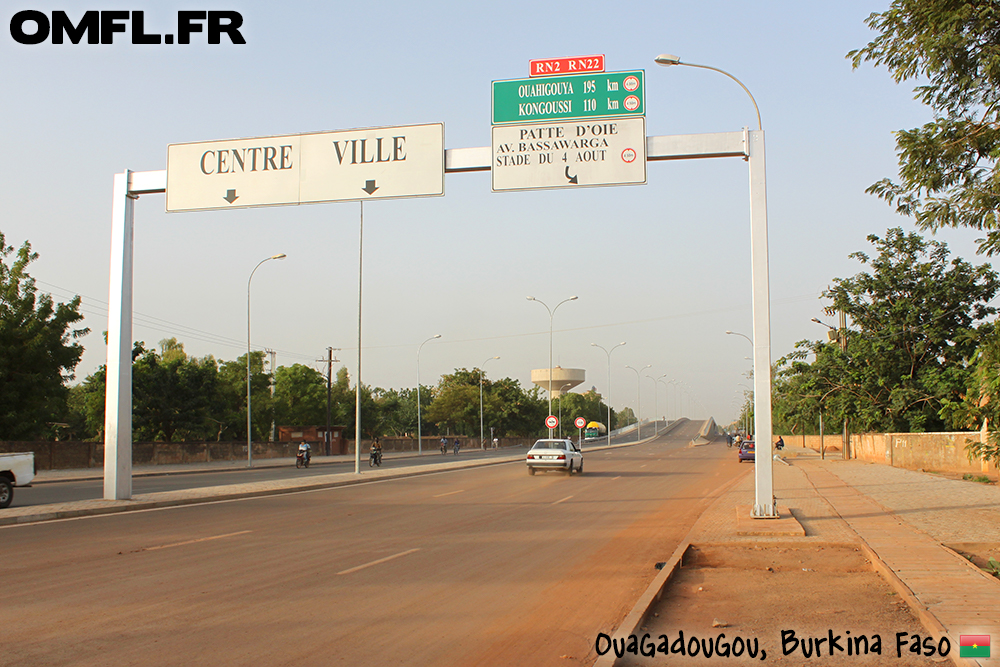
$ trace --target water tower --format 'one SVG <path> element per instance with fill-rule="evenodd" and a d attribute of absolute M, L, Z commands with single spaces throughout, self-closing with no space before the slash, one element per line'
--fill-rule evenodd
<path fill-rule="evenodd" d="M 558 398 L 566 391 L 584 382 L 585 378 L 585 369 L 565 369 L 555 365 L 552 371 L 551 394 L 552 398 Z M 547 391 L 549 387 L 549 368 L 531 370 L 531 382 Z"/>

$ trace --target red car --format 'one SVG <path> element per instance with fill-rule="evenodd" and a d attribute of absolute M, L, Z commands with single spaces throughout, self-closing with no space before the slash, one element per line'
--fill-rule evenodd
<path fill-rule="evenodd" d="M 738 456 L 739 462 L 748 461 L 755 462 L 755 445 L 753 441 L 746 441 L 739 446 Z"/>

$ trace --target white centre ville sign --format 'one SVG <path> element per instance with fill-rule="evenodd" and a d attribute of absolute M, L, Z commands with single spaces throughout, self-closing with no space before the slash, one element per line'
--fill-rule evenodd
<path fill-rule="evenodd" d="M 169 145 L 167 154 L 166 211 L 171 212 L 327 202 L 444 195 L 444 124 L 432 124 L 362 129 Z"/>
<path fill-rule="evenodd" d="M 616 185 L 646 184 L 646 151 L 645 118 L 632 118 L 592 119 L 523 125 L 494 125 L 492 129 L 492 188 L 494 192 L 517 190 Z"/>

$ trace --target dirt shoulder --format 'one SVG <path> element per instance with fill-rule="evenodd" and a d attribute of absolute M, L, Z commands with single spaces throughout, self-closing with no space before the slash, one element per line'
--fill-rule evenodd
<path fill-rule="evenodd" d="M 858 547 L 850 545 L 692 545 L 658 604 L 653 608 L 644 628 L 657 644 L 673 649 L 666 655 L 630 657 L 620 665 L 696 665 L 766 661 L 770 664 L 831 666 L 919 664 L 908 651 L 911 636 L 926 636 L 926 632 L 907 606 L 875 570 Z M 905 661 L 896 655 L 896 633 L 906 634 Z"/>

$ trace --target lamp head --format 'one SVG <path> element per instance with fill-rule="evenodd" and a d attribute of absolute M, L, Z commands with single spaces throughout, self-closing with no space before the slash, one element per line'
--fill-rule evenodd
<path fill-rule="evenodd" d="M 274 255 L 270 258 L 273 259 L 282 259 L 286 258 L 286 254 L 285 253 L 281 253 L 281 254 Z"/>
<path fill-rule="evenodd" d="M 535 297 L 531 296 L 526 296 L 527 300 L 531 301 L 535 301 Z"/>
<path fill-rule="evenodd" d="M 574 296 L 576 295 L 569 297 L 568 301 L 577 300 L 578 298 L 578 296 Z"/>
<path fill-rule="evenodd" d="M 735 332 L 733 332 L 729 330 L 725 331 L 725 334 L 730 335 L 731 335 Z"/>
<path fill-rule="evenodd" d="M 655 58 L 655 62 L 660 65 L 665 67 L 675 65 L 681 64 L 679 57 L 671 54 L 660 54 Z"/>
<path fill-rule="evenodd" d="M 441 338 L 441 334 L 437 334 L 432 337 L 434 339 L 436 339 Z"/>

